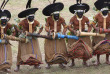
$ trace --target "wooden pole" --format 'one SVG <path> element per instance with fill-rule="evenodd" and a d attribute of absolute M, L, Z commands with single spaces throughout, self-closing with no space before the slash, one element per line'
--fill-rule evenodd
<path fill-rule="evenodd" d="M 77 31 L 77 35 L 75 36 L 96 36 L 105 37 L 105 34 L 94 33 L 90 32 L 83 32 Z"/>
<path fill-rule="evenodd" d="M 11 36 L 5 35 L 5 38 L 9 40 L 16 41 L 26 42 L 26 39 L 24 38 L 18 38 L 14 36 Z"/>

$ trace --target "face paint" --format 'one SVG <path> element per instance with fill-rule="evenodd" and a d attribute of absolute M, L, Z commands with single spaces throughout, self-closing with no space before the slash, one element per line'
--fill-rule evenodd
<path fill-rule="evenodd" d="M 82 17 L 84 13 L 82 12 L 77 12 L 77 16 L 80 18 L 82 18 Z"/>
<path fill-rule="evenodd" d="M 28 16 L 28 18 L 29 22 L 33 22 L 34 18 L 34 16 Z"/>
<path fill-rule="evenodd" d="M 104 10 L 103 12 L 102 10 L 102 14 L 105 16 L 108 15 L 108 10 Z"/>
<path fill-rule="evenodd" d="M 56 21 L 58 21 L 58 20 L 60 16 L 59 12 L 60 13 L 61 12 L 57 11 L 55 12 L 54 12 L 51 14 L 53 19 Z"/>
<path fill-rule="evenodd" d="M 4 16 L 0 18 L 0 22 L 1 20 L 0 24 L 3 28 L 4 27 L 7 25 L 8 19 L 6 16 Z"/>
<path fill-rule="evenodd" d="M 58 12 L 57 14 L 53 14 L 53 17 L 56 22 L 58 20 L 60 15 L 59 14 Z"/>
<path fill-rule="evenodd" d="M 7 19 L 1 19 L 1 26 L 3 27 L 7 25 Z"/>

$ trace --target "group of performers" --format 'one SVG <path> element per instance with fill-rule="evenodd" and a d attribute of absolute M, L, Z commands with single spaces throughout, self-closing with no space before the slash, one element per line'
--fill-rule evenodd
<path fill-rule="evenodd" d="M 8 23 L 11 18 L 11 14 L 10 11 L 4 9 L 5 6 L 8 0 L 6 1 L 4 0 L 4 1 L 1 6 L 0 11 L 0 60 L 0 70 L 7 72 L 11 72 L 12 60 L 12 54 L 11 45 L 9 41 L 10 40 L 14 40 L 19 42 L 18 45 L 18 50 L 16 67 L 15 72 L 19 71 L 20 67 L 20 65 L 28 65 L 33 66 L 37 69 L 41 69 L 40 64 L 43 64 L 42 59 L 38 38 L 45 38 L 44 48 L 45 54 L 45 60 L 47 64 L 46 68 L 49 69 L 51 68 L 51 65 L 55 64 L 59 64 L 60 69 L 61 68 L 65 68 L 64 64 L 67 64 L 71 59 L 72 61 L 70 67 L 75 66 L 74 59 L 77 58 L 83 59 L 83 65 L 89 66 L 90 65 L 86 63 L 93 55 L 97 55 L 97 62 L 93 64 L 95 65 L 99 65 L 100 63 L 100 55 L 105 54 L 106 54 L 106 64 L 110 64 L 109 60 L 110 50 L 110 28 L 109 30 L 110 24 L 110 15 L 109 11 L 110 7 L 110 1 L 108 0 L 97 0 L 94 4 L 96 8 L 99 12 L 94 16 L 94 20 L 91 24 L 88 18 L 88 17 L 84 16 L 84 14 L 88 12 L 90 8 L 88 4 L 80 2 L 77 0 L 77 3 L 71 6 L 70 5 L 69 11 L 74 15 L 70 20 L 70 21 L 69 25 L 66 24 L 64 19 L 60 14 L 64 7 L 64 4 L 60 2 L 55 2 L 55 0 L 53 2 L 53 3 L 45 7 L 42 12 L 47 17 L 46 19 L 45 30 L 47 33 L 47 35 L 43 35 L 39 34 L 43 31 L 43 25 L 36 20 L 35 19 L 35 12 L 39 9 L 37 8 L 31 8 L 30 4 L 32 0 L 29 0 L 26 6 L 26 10 L 23 11 L 18 14 L 19 19 L 20 18 L 24 18 L 23 20 L 18 23 L 20 24 L 14 25 L 10 25 L 12 24 Z M 88 30 L 85 29 L 85 25 L 87 25 Z M 92 28 L 92 26 L 94 30 L 95 31 L 91 32 Z M 67 35 L 66 32 L 68 30 L 70 31 Z M 37 33 L 37 28 L 39 28 L 39 30 Z"/>

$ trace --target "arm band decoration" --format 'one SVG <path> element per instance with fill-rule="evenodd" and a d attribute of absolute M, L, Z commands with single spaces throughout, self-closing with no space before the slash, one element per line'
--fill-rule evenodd
<path fill-rule="evenodd" d="M 96 24 L 98 22 L 94 20 L 93 22 Z"/>

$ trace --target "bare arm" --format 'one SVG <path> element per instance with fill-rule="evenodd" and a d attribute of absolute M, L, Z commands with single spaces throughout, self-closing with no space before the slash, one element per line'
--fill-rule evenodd
<path fill-rule="evenodd" d="M 76 30 L 74 30 L 72 26 L 73 24 L 74 23 L 70 23 L 68 27 L 69 31 L 75 34 L 76 34 Z"/>
<path fill-rule="evenodd" d="M 92 27 L 89 22 L 87 23 L 88 27 L 88 31 L 89 33 L 92 29 Z"/>
<path fill-rule="evenodd" d="M 49 32 L 49 26 L 47 25 L 45 25 L 45 28 L 46 32 Z"/>
<path fill-rule="evenodd" d="M 62 24 L 64 29 L 63 28 L 63 33 L 61 33 L 65 35 L 68 28 L 69 27 L 65 24 L 67 23 L 64 23 Z"/>
<path fill-rule="evenodd" d="M 49 25 L 49 19 L 47 18 L 45 26 L 45 30 L 46 32 L 50 32 Z"/>
<path fill-rule="evenodd" d="M 97 14 L 94 18 L 94 20 L 91 24 L 92 27 L 98 32 L 99 31 L 99 27 L 96 27 L 97 22 L 98 18 L 97 20 Z"/>
<path fill-rule="evenodd" d="M 40 23 L 39 26 L 38 24 L 39 30 L 38 34 L 39 34 L 43 31 L 43 27 Z"/>
<path fill-rule="evenodd" d="M 91 26 L 95 29 L 97 29 L 96 25 L 96 21 L 93 21 L 91 24 Z"/>

